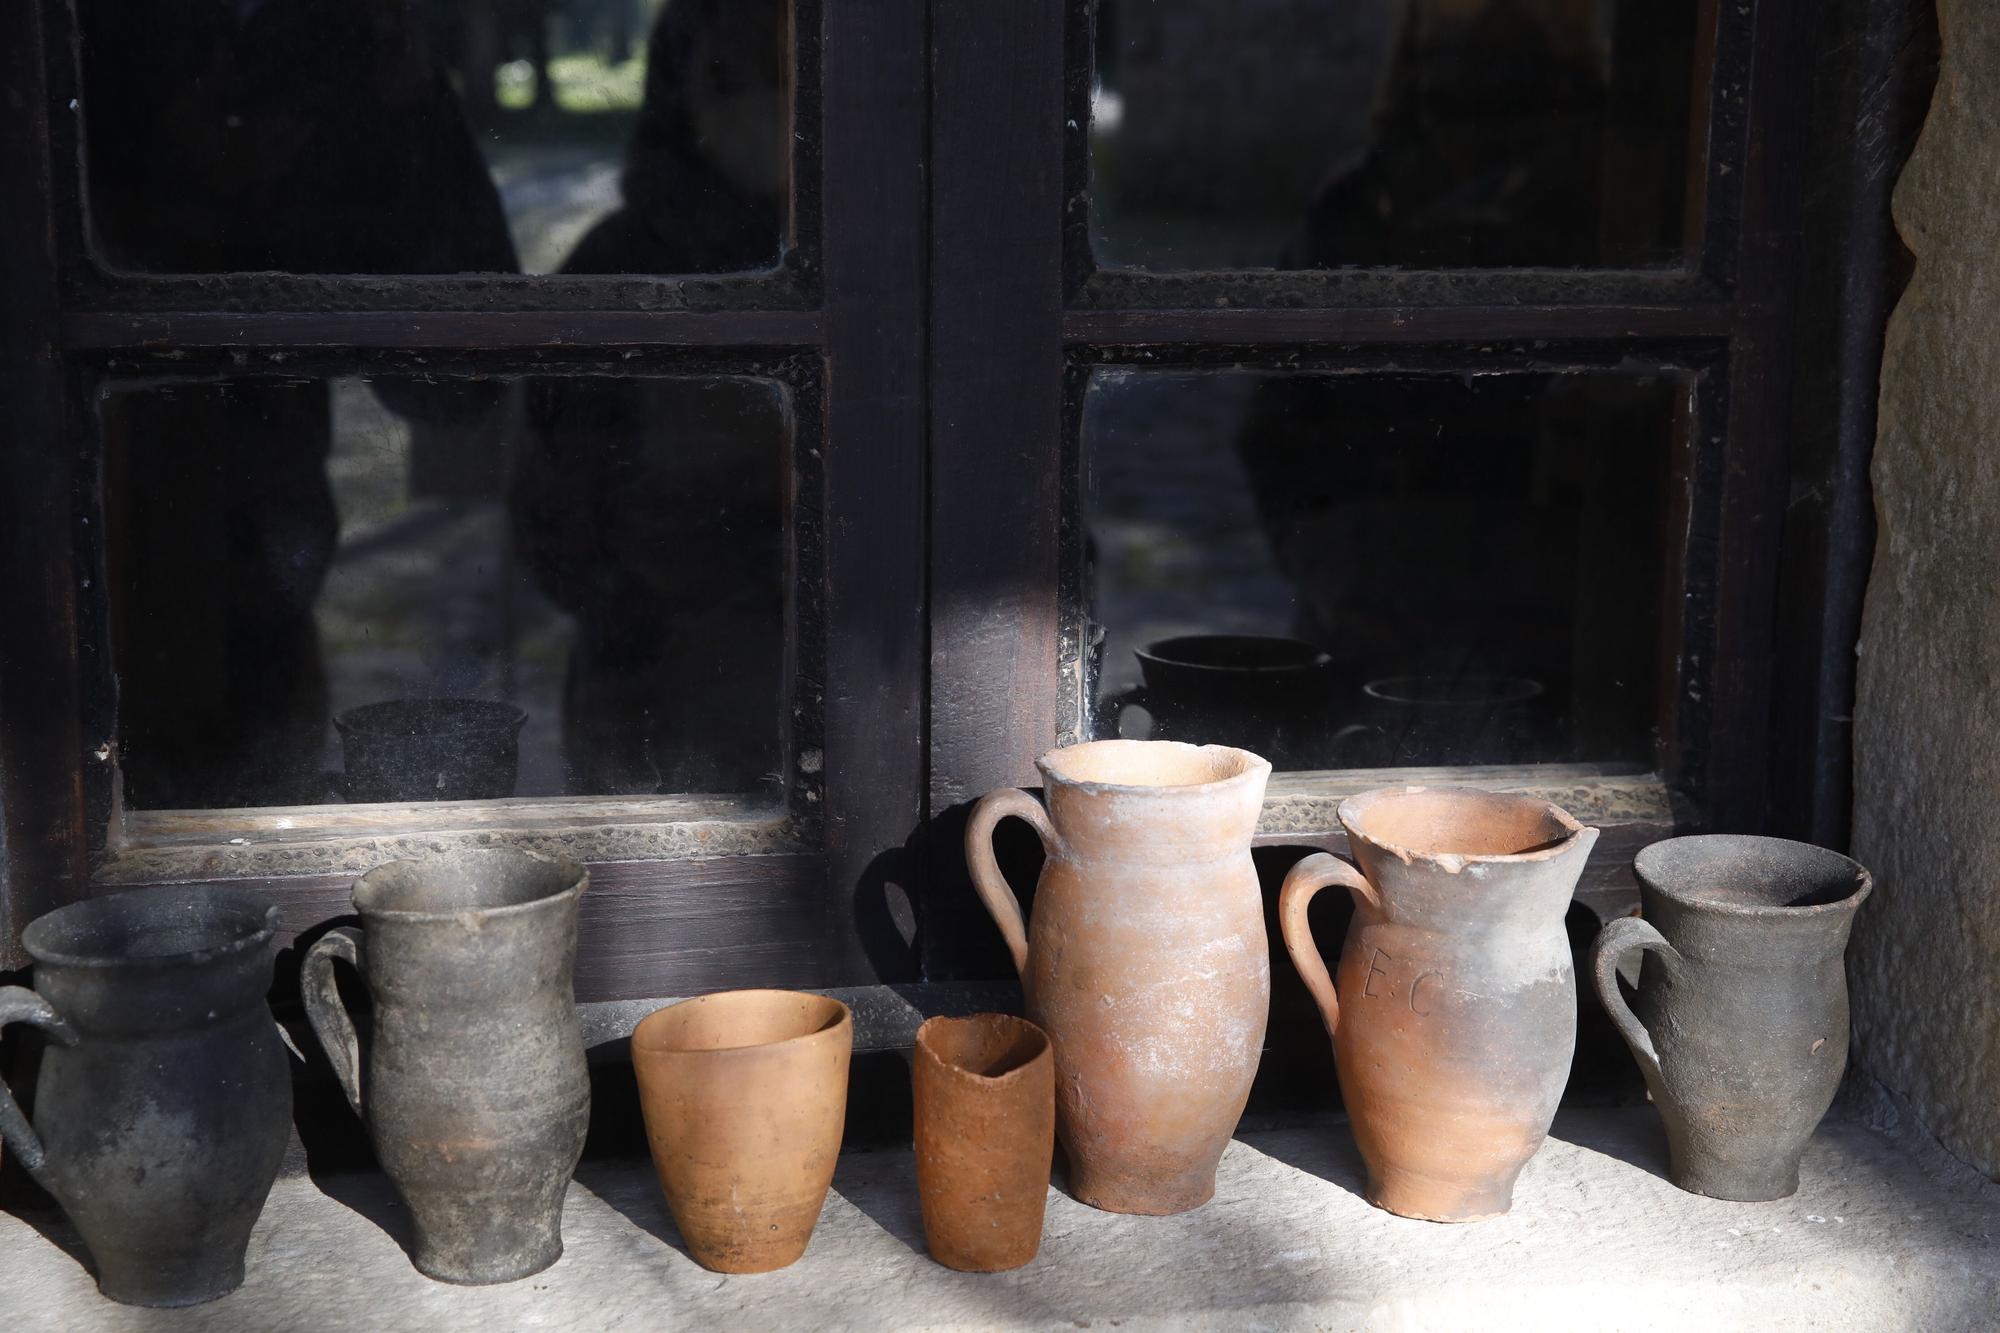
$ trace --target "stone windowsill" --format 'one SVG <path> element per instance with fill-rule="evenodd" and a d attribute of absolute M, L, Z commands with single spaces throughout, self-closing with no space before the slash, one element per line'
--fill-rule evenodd
<path fill-rule="evenodd" d="M 761 1330 L 1018 1327 L 1241 1328 L 1993 1328 L 2000 1314 L 2000 1190 L 1909 1132 L 1887 1135 L 1844 1113 L 1824 1124 L 1807 1158 L 1800 1194 L 1782 1202 L 1745 1206 L 1686 1195 L 1667 1184 L 1658 1122 L 1649 1108 L 1565 1111 L 1546 1147 L 1524 1172 L 1511 1216 L 1457 1228 L 1401 1219 L 1368 1207 L 1359 1196 L 1359 1163 L 1343 1121 L 1243 1133 L 1225 1158 L 1216 1199 L 1193 1213 L 1163 1220 L 1103 1214 L 1052 1194 L 1042 1252 L 1025 1270 L 983 1277 L 946 1271 L 924 1255 L 910 1154 L 891 1151 L 847 1155 L 807 1256 L 780 1274 L 729 1278 L 699 1270 L 682 1251 L 645 1162 L 586 1162 L 568 1199 L 565 1258 L 545 1273 L 507 1286 L 469 1289 L 435 1284 L 413 1271 L 395 1237 L 400 1213 L 385 1179 L 373 1173 L 281 1179 L 257 1230 L 246 1286 L 222 1301 L 180 1312 L 130 1310 L 103 1302 L 71 1253 L 72 1237 L 56 1218 L 0 1216 L 0 1323 L 12 1332 L 114 1330 L 756 1329 Z"/>

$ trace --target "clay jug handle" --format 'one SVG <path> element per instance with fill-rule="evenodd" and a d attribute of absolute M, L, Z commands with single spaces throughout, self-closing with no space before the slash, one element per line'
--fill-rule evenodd
<path fill-rule="evenodd" d="M 1603 1007 L 1637 1059 L 1649 1074 L 1659 1076 L 1660 1068 L 1655 1043 L 1621 993 L 1617 971 L 1619 962 L 1633 950 L 1657 950 L 1669 967 L 1677 967 L 1682 957 L 1654 926 L 1638 917 L 1622 917 L 1605 924 L 1592 944 L 1590 960 L 1593 983 Z"/>
<path fill-rule="evenodd" d="M 1356 868 L 1328 853 L 1320 852 L 1301 859 L 1286 876 L 1279 898 L 1279 920 L 1286 947 L 1295 967 L 1317 1003 L 1329 1036 L 1336 1035 L 1340 1015 L 1336 988 L 1311 933 L 1308 912 L 1310 900 L 1322 889 L 1336 885 L 1348 889 L 1358 902 L 1380 911 L 1380 900 L 1374 888 Z"/>
<path fill-rule="evenodd" d="M 1095 717 L 1095 736 L 1101 739 L 1119 738 L 1122 734 L 1122 721 L 1125 711 L 1132 707 L 1149 708 L 1147 686 L 1135 685 L 1101 700 L 1097 706 Z"/>
<path fill-rule="evenodd" d="M 351 1017 L 339 995 L 333 966 L 336 959 L 344 961 L 360 971 L 364 968 L 365 949 L 363 932 L 353 927 L 338 927 L 327 932 L 308 951 L 301 966 L 301 997 L 308 1019 L 351 1107 L 365 1120 L 362 1092 L 362 1063 L 359 1039 Z"/>
<path fill-rule="evenodd" d="M 974 807 L 966 829 L 965 842 L 967 860 L 975 889 L 1006 940 L 1018 973 L 1025 982 L 1028 960 L 1028 946 L 1025 923 L 1019 900 L 999 869 L 992 845 L 993 832 L 1000 821 L 1008 817 L 1019 817 L 1034 827 L 1048 855 L 1057 856 L 1060 844 L 1046 812 L 1035 798 L 1016 788 L 999 788 L 982 798 Z"/>
<path fill-rule="evenodd" d="M 76 1046 L 77 1036 L 73 1028 L 58 1014 L 44 997 L 24 987 L 0 987 L 0 1028 L 18 1022 L 41 1028 L 64 1046 Z M 18 1158 L 31 1175 L 36 1175 L 45 1161 L 44 1145 L 4 1084 L 0 1084 L 0 1140 L 13 1148 Z"/>

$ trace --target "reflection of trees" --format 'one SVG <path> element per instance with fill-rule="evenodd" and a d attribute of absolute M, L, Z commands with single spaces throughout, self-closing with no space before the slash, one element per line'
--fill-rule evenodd
<path fill-rule="evenodd" d="M 477 126 L 489 126 L 498 118 L 494 72 L 503 64 L 525 59 L 534 71 L 532 105 L 537 111 L 554 105 L 549 64 L 554 53 L 596 51 L 610 64 L 622 64 L 633 56 L 635 39 L 651 7 L 647 0 L 425 0 L 425 26 L 445 66 L 457 75 L 468 118 Z"/>

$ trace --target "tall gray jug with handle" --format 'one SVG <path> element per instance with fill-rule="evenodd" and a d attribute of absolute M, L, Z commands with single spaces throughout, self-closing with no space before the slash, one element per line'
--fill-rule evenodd
<path fill-rule="evenodd" d="M 513 1280 L 544 1270 L 562 1255 L 560 1220 L 565 1193 L 586 1137 L 590 1092 L 573 982 L 578 906 L 588 875 L 572 860 L 495 847 L 379 866 L 358 880 L 352 899 L 364 927 L 334 929 L 315 943 L 305 959 L 301 985 L 307 1014 L 351 1104 L 369 1128 L 378 1158 L 410 1210 L 416 1268 L 441 1281 L 475 1285 Z M 365 1054 L 336 988 L 334 961 L 350 963 L 365 978 L 373 1004 L 373 1035 Z"/>

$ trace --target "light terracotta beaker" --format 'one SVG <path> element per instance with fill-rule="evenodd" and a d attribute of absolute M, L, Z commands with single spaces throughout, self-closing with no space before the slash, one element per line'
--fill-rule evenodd
<path fill-rule="evenodd" d="M 988 1012 L 963 1018 L 931 1017 L 918 1029 L 913 1060 L 914 1132 L 916 1167 L 927 1246 L 937 1262 L 960 1271 L 991 1272 L 1017 1268 L 1031 1261 L 1039 1249 L 1052 1162 L 1055 1125 L 1053 1056 L 1047 1035 L 1032 1022 L 1013 1016 Z"/>
<path fill-rule="evenodd" d="M 667 1006 L 644 1019 L 632 1033 L 631 1051 L 652 1156 L 667 1202 L 692 1257 L 705 1268 L 726 1273 L 764 1272 L 786 1267 L 803 1255 L 831 1184 L 842 1139 L 852 1035 L 852 1013 L 838 1000 L 807 993 L 777 990 L 743 990 L 706 995 Z"/>

